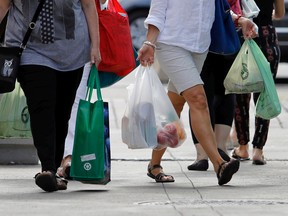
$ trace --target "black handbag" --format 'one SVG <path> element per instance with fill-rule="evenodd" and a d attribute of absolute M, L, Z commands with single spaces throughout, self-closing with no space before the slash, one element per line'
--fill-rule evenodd
<path fill-rule="evenodd" d="M 240 50 L 241 46 L 238 34 L 235 28 L 230 12 L 230 7 L 227 1 L 228 0 L 216 0 L 215 3 L 215 18 L 211 31 L 211 43 L 209 49 L 209 51 L 216 54 L 225 55 L 231 55 L 236 53 Z"/>
<path fill-rule="evenodd" d="M 17 76 L 18 70 L 20 64 L 20 60 L 22 53 L 25 48 L 30 36 L 32 31 L 35 27 L 35 24 L 39 15 L 45 0 L 41 0 L 29 25 L 28 28 L 27 32 L 26 32 L 23 40 L 19 47 L 0 47 L 0 94 L 10 92 L 14 90 Z"/>

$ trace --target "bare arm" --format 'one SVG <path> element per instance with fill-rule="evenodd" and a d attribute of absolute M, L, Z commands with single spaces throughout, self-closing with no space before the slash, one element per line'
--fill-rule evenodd
<path fill-rule="evenodd" d="M 11 0 L 1 0 L 0 3 L 0 23 L 1 23 L 7 12 L 10 6 Z"/>
<path fill-rule="evenodd" d="M 86 17 L 87 22 L 88 26 L 91 43 L 91 63 L 95 63 L 97 67 L 98 66 L 101 60 L 100 49 L 100 42 L 99 25 L 98 14 L 96 8 L 95 1 L 87 0 L 81 0 L 83 10 Z"/>
<path fill-rule="evenodd" d="M 273 9 L 272 19 L 277 19 L 275 20 L 283 18 L 285 14 L 285 7 L 284 0 L 274 0 L 274 11 Z"/>

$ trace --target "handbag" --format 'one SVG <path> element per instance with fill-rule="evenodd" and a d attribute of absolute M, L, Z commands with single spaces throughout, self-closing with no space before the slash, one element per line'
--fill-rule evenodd
<path fill-rule="evenodd" d="M 129 21 L 128 16 L 126 12 L 117 0 L 108 0 L 107 7 L 103 10 L 101 10 L 99 0 L 95 0 L 96 2 L 99 20 L 100 44 L 100 49 L 102 61 L 99 63 L 98 70 L 102 72 L 111 72 L 123 77 L 131 72 L 136 66 L 135 58 L 134 53 L 130 31 Z"/>
<path fill-rule="evenodd" d="M 115 73 L 112 72 L 98 71 L 99 72 L 100 84 L 101 88 L 108 87 L 114 84 L 124 78 L 126 76 L 120 76 Z M 135 67 L 139 66 L 140 63 L 138 59 L 137 61 L 138 54 L 134 47 L 133 50 L 134 54 L 134 58 L 136 63 Z M 124 73 L 127 75 L 135 69 L 136 68 L 132 68 Z"/>
<path fill-rule="evenodd" d="M 231 16 L 230 11 L 230 7 L 227 1 L 228 0 L 216 0 L 215 3 L 215 19 L 212 26 L 211 31 L 211 43 L 209 49 L 210 52 L 217 54 L 226 55 L 230 55 L 234 54 L 238 52 L 241 46 L 240 41 Z"/>
<path fill-rule="evenodd" d="M 179 146 L 186 140 L 186 134 L 183 125 L 176 112 L 156 72 L 153 67 L 147 68 L 149 67 L 138 66 L 136 70 L 136 81 L 134 85 L 129 86 L 130 90 L 128 96 L 128 103 L 123 117 L 122 118 L 122 125 L 121 129 L 122 135 L 122 141 L 131 149 L 140 149 L 145 148 L 162 149 L 168 147 L 174 148 Z"/>
<path fill-rule="evenodd" d="M 110 175 L 111 167 L 109 122 L 109 117 L 108 102 L 103 102 L 102 98 L 100 85 L 98 72 L 95 65 L 92 66 L 88 80 L 86 96 L 86 100 L 80 99 L 77 113 L 73 148 L 70 173 L 71 177 L 75 180 L 91 184 L 106 184 L 111 180 Z M 93 90 L 93 88 L 96 84 L 97 99 L 95 102 L 91 102 Z"/>
<path fill-rule="evenodd" d="M 252 52 L 253 47 L 249 46 L 252 45 L 246 40 L 245 40 L 233 63 L 226 76 L 224 80 L 225 94 L 234 93 L 239 94 L 255 92 L 260 92 L 264 89 L 264 85 L 262 76 L 256 60 L 260 56 L 255 56 Z"/>
<path fill-rule="evenodd" d="M 14 90 L 19 66 L 20 64 L 20 60 L 22 53 L 25 48 L 34 27 L 43 5 L 45 1 L 46 0 L 41 0 L 39 3 L 34 15 L 29 25 L 22 42 L 19 46 L 20 47 L 0 47 L 0 94 L 3 93 L 10 92 Z"/>

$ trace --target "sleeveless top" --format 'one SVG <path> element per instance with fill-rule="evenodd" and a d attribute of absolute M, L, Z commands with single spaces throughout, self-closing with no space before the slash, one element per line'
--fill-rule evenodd
<path fill-rule="evenodd" d="M 259 8 L 260 10 L 259 14 L 258 14 L 257 18 L 254 18 L 253 20 L 258 26 L 262 26 L 273 25 L 272 18 L 272 14 L 274 6 L 274 0 L 255 0 L 255 2 Z"/>
<path fill-rule="evenodd" d="M 49 67 L 61 71 L 71 71 L 79 68 L 89 61 L 90 55 L 90 42 L 87 25 L 84 13 L 82 9 L 80 0 L 46 0 L 29 40 L 21 58 L 21 65 L 40 65 Z M 12 0 L 12 4 L 9 10 L 9 15 L 7 23 L 7 27 L 5 37 L 5 42 L 6 46 L 19 46 L 23 39 L 28 25 L 34 14 L 38 5 L 38 0 Z"/>

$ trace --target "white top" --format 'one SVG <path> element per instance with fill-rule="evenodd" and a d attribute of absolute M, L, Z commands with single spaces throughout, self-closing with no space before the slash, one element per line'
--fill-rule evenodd
<path fill-rule="evenodd" d="M 203 53 L 208 50 L 211 41 L 210 32 L 215 16 L 215 0 L 152 0 L 149 14 L 145 21 L 145 27 L 147 28 L 149 23 L 155 26 L 161 31 L 156 42 L 166 43 L 165 44 L 177 46 L 184 48 L 192 52 Z"/>

